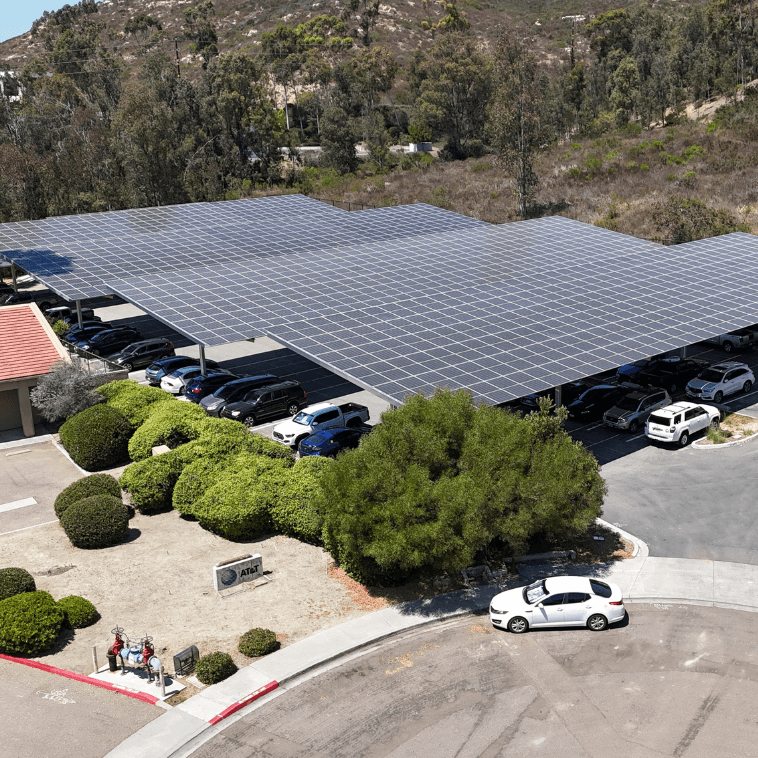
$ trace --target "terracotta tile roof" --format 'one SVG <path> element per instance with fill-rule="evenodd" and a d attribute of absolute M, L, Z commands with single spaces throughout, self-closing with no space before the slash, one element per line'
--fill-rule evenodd
<path fill-rule="evenodd" d="M 0 381 L 34 376 L 47 373 L 52 365 L 61 359 L 65 353 L 56 336 L 43 326 L 44 318 L 36 307 L 29 305 L 0 307 Z"/>

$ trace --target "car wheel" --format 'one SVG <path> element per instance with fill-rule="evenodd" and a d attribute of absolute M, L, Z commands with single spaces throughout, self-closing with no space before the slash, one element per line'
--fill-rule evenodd
<path fill-rule="evenodd" d="M 733 351 L 734 347 L 733 343 L 732 343 L 728 341 L 724 342 L 722 346 L 725 352 L 729 353 Z"/>
<path fill-rule="evenodd" d="M 298 413 L 300 409 L 298 404 L 296 403 L 291 403 L 287 408 L 287 413 L 292 416 L 294 416 Z"/>
<path fill-rule="evenodd" d="M 510 619 L 507 625 L 508 630 L 512 633 L 517 634 L 525 633 L 528 629 L 528 622 L 522 617 L 515 617 Z"/>
<path fill-rule="evenodd" d="M 710 428 L 715 431 L 718 431 L 720 427 L 720 421 L 718 418 L 714 418 L 711 422 L 710 424 Z"/>
<path fill-rule="evenodd" d="M 251 415 L 244 416 L 241 420 L 244 425 L 249 428 L 253 428 L 256 424 L 256 420 L 253 414 L 249 414 Z"/>
<path fill-rule="evenodd" d="M 296 451 L 299 449 L 300 442 L 306 439 L 307 435 L 303 435 L 295 439 L 295 440 L 292 444 L 293 449 Z"/>
<path fill-rule="evenodd" d="M 713 399 L 715 403 L 719 404 L 722 402 L 723 398 L 723 392 L 719 391 L 715 394 Z"/>
<path fill-rule="evenodd" d="M 742 387 L 744 393 L 749 393 L 752 387 L 752 382 L 748 380 L 744 383 L 743 388 Z"/>
<path fill-rule="evenodd" d="M 52 307 L 51 303 L 44 301 L 39 304 L 40 310 L 45 311 L 51 308 Z"/>
<path fill-rule="evenodd" d="M 689 437 L 688 431 L 684 430 L 681 434 L 678 442 L 681 447 L 685 447 L 687 445 Z"/>
<path fill-rule="evenodd" d="M 676 392 L 677 390 L 677 385 L 676 383 L 672 383 L 669 387 L 669 392 L 672 397 Z"/>
<path fill-rule="evenodd" d="M 606 617 L 601 614 L 594 614 L 587 620 L 587 625 L 590 630 L 598 632 L 604 630 L 608 625 Z"/>
<path fill-rule="evenodd" d="M 630 423 L 629 428 L 629 432 L 631 433 L 635 433 L 637 432 L 639 428 L 639 424 L 638 420 L 635 419 Z"/>
<path fill-rule="evenodd" d="M 132 372 L 133 370 L 133 365 L 130 363 L 125 363 L 124 365 L 123 363 L 123 368 L 128 372 Z"/>

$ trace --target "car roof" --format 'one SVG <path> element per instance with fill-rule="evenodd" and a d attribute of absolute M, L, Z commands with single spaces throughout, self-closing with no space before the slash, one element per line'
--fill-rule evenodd
<path fill-rule="evenodd" d="M 161 343 L 166 343 L 170 342 L 170 339 L 165 337 L 160 337 L 156 338 L 148 338 L 140 340 L 134 342 L 129 346 L 138 346 L 150 344 Z"/>
<path fill-rule="evenodd" d="M 749 365 L 745 363 L 732 361 L 728 361 L 724 362 L 721 362 L 710 366 L 709 368 L 713 369 L 722 370 L 729 370 L 737 368 L 749 368 Z"/>
<path fill-rule="evenodd" d="M 178 374 L 182 374 L 187 373 L 194 370 L 199 370 L 199 365 L 192 365 L 188 366 L 184 366 L 177 369 L 172 373 Z"/>
<path fill-rule="evenodd" d="M 700 407 L 699 404 L 683 401 L 678 401 L 678 402 L 657 410 L 656 414 L 666 413 L 673 416 L 683 411 L 689 410 L 696 407 Z"/>
<path fill-rule="evenodd" d="M 561 576 L 559 577 L 550 577 L 545 580 L 546 587 L 549 594 L 553 594 L 563 592 L 591 592 L 590 579 L 586 577 L 568 576 Z"/>

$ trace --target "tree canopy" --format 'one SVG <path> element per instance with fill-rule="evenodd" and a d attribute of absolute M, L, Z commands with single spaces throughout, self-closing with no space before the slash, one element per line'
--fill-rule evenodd
<path fill-rule="evenodd" d="M 605 487 L 596 459 L 561 427 L 562 414 L 550 415 L 548 404 L 525 418 L 493 407 L 476 406 L 468 392 L 439 390 L 430 398 L 414 395 L 402 408 L 384 413 L 381 422 L 356 450 L 345 452 L 323 473 L 320 509 L 324 519 L 324 545 L 349 573 L 368 581 L 400 577 L 415 569 L 456 570 L 472 564 L 478 551 L 499 538 L 517 552 L 525 548 L 530 538 L 541 532 L 557 535 L 584 530 L 600 513 Z"/>

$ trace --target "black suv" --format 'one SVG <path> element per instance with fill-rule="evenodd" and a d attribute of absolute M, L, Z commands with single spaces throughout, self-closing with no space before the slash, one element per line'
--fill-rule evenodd
<path fill-rule="evenodd" d="M 45 289 L 7 294 L 0 299 L 0 305 L 13 305 L 33 303 L 37 303 L 40 309 L 44 311 L 65 301 L 49 289 Z"/>
<path fill-rule="evenodd" d="M 258 375 L 241 378 L 230 382 L 215 390 L 212 394 L 206 395 L 200 402 L 200 406 L 211 416 L 219 416 L 224 407 L 235 402 L 246 400 L 248 395 L 254 390 L 276 384 L 282 381 L 279 377 L 272 375 Z"/>
<path fill-rule="evenodd" d="M 65 342 L 72 344 L 88 339 L 98 333 L 113 328 L 111 324 L 107 322 L 88 321 L 83 323 L 82 329 L 76 325 L 72 326 L 68 331 L 61 335 L 61 339 Z"/>
<path fill-rule="evenodd" d="M 174 355 L 174 346 L 168 338 L 160 337 L 134 342 L 126 347 L 120 352 L 110 358 L 111 361 L 121 366 L 128 372 L 148 366 L 158 359 Z"/>
<path fill-rule="evenodd" d="M 255 390 L 250 393 L 244 401 L 239 401 L 225 406 L 221 412 L 220 416 L 241 421 L 249 427 L 254 426 L 266 418 L 281 417 L 287 415 L 294 416 L 299 410 L 307 405 L 306 394 L 298 381 L 290 380 Z"/>
<path fill-rule="evenodd" d="M 710 366 L 710 362 L 697 358 L 672 358 L 661 361 L 652 368 L 640 372 L 638 382 L 643 385 L 649 385 L 666 389 L 672 396 L 680 389 L 685 388 L 689 381 L 696 378 L 701 371 Z"/>
<path fill-rule="evenodd" d="M 601 384 L 587 390 L 576 400 L 567 406 L 569 417 L 574 420 L 583 421 L 601 418 L 606 411 L 615 406 L 617 401 L 629 393 L 630 389 L 614 385 Z"/>
<path fill-rule="evenodd" d="M 129 345 L 143 339 L 142 333 L 138 330 L 132 327 L 120 327 L 118 328 L 108 329 L 97 333 L 90 338 L 80 341 L 75 344 L 76 348 L 97 355 L 110 355 L 119 352 Z"/>

